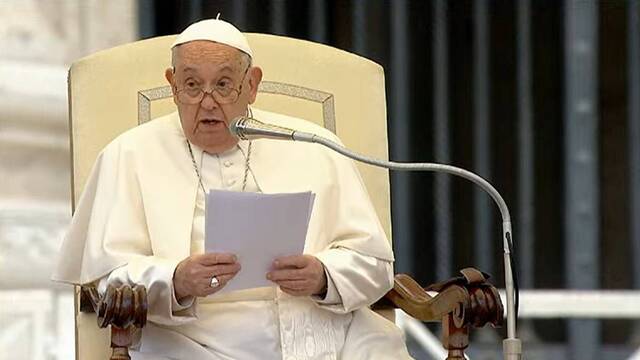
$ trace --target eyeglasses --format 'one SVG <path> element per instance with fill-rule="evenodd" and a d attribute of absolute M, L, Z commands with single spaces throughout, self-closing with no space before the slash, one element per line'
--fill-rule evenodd
<path fill-rule="evenodd" d="M 245 70 L 238 89 L 235 89 L 230 82 L 216 84 L 214 88 L 209 91 L 205 91 L 200 85 L 194 83 L 177 90 L 176 94 L 178 101 L 184 104 L 191 105 L 199 104 L 204 98 L 205 94 L 210 94 L 217 103 L 222 105 L 235 103 L 242 92 L 242 85 L 246 76 L 250 65 Z"/>

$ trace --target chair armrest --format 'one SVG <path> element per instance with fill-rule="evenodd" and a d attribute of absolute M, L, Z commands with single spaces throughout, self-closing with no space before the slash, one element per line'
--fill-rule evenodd
<path fill-rule="evenodd" d="M 468 345 L 469 327 L 482 327 L 489 323 L 496 328 L 503 323 L 503 305 L 496 288 L 486 280 L 489 276 L 471 267 L 461 270 L 462 276 L 431 285 L 425 289 L 407 274 L 399 274 L 395 276 L 393 289 L 371 307 L 375 309 L 399 308 L 420 321 L 443 322 L 443 345 L 449 352 L 449 358 L 453 359 L 464 358 L 464 350 Z M 133 330 L 142 328 L 146 323 L 148 305 L 145 287 L 140 285 L 122 285 L 118 288 L 109 284 L 104 296 L 100 296 L 95 286 L 82 286 L 80 293 L 80 312 L 96 312 L 98 326 L 102 328 L 111 326 L 111 346 L 113 350 L 111 360 L 129 360 L 128 348 L 133 341 Z M 434 296 L 428 295 L 427 290 L 439 292 Z"/>
<path fill-rule="evenodd" d="M 373 305 L 373 309 L 399 308 L 416 319 L 427 322 L 443 322 L 443 346 L 450 351 L 448 359 L 464 359 L 464 350 L 468 345 L 468 334 L 471 327 L 478 328 L 490 324 L 494 327 L 502 326 L 504 310 L 497 288 L 487 281 L 490 276 L 473 268 L 461 269 L 462 276 L 453 278 L 424 288 L 408 275 L 404 274 L 395 275 L 394 286 L 383 298 Z M 426 291 L 433 291 L 438 292 L 436 296 L 432 296 Z"/>
<path fill-rule="evenodd" d="M 80 292 L 80 312 L 95 312 L 97 316 L 97 323 L 99 327 L 104 328 L 111 326 L 111 344 L 112 350 L 111 360 L 129 360 L 128 347 L 132 345 L 134 330 L 142 328 L 146 324 L 148 304 L 147 299 L 146 288 L 141 285 L 130 286 L 125 284 L 118 287 L 109 284 L 104 296 L 100 296 L 95 286 L 82 286 Z"/>

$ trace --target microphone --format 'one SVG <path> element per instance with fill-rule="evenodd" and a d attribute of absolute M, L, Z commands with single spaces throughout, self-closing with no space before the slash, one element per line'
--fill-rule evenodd
<path fill-rule="evenodd" d="M 251 117 L 240 116 L 233 119 L 229 124 L 228 128 L 231 134 L 236 137 L 243 140 L 251 140 L 259 138 L 277 139 L 284 140 L 296 140 L 296 133 L 300 133 L 300 132 L 284 127 L 265 123 Z"/>
<path fill-rule="evenodd" d="M 522 350 L 521 342 L 516 336 L 516 321 L 519 299 L 517 282 L 514 276 L 513 269 L 515 265 L 511 256 L 513 250 L 512 229 L 509 210 L 504 200 L 498 191 L 486 180 L 480 176 L 465 169 L 449 165 L 434 163 L 405 163 L 388 161 L 372 158 L 356 153 L 333 141 L 317 135 L 288 128 L 261 122 L 251 117 L 240 116 L 233 119 L 228 127 L 232 135 L 244 140 L 249 140 L 261 138 L 301 141 L 321 144 L 349 158 L 371 165 L 397 171 L 424 171 L 441 172 L 465 178 L 477 185 L 490 195 L 499 208 L 502 216 L 503 239 L 503 252 L 507 309 L 507 338 L 503 340 L 503 355 L 506 360 L 517 360 L 521 358 Z"/>
<path fill-rule="evenodd" d="M 231 120 L 228 126 L 228 128 L 231 134 L 236 137 L 243 140 L 250 140 L 262 138 L 281 140 L 290 140 L 308 142 L 312 143 L 317 142 L 321 139 L 329 141 L 314 134 L 262 122 L 252 117 L 240 116 Z"/>

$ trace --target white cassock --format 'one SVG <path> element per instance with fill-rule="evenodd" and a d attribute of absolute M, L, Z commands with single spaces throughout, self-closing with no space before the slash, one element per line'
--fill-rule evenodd
<path fill-rule="evenodd" d="M 250 158 L 250 170 L 245 191 L 261 191 L 267 193 L 312 191 L 316 196 L 305 244 L 304 252 L 315 256 L 326 266 L 328 290 L 325 298 L 289 296 L 275 287 L 244 290 L 207 298 L 187 299 L 181 303 L 176 302 L 172 278 L 176 266 L 184 257 L 204 251 L 204 195 L 201 191 L 177 112 L 129 130 L 114 140 L 99 154 L 61 250 L 61 259 L 52 279 L 76 284 L 99 283 L 99 289 L 104 289 L 107 283 L 137 283 L 146 286 L 149 300 L 148 321 L 132 359 L 409 359 L 400 329 L 367 307 L 393 287 L 392 252 L 357 170 L 351 161 L 316 144 L 296 143 L 274 140 L 253 140 Z M 235 148 L 218 155 L 211 155 L 191 146 L 206 188 L 242 191 L 248 142 L 242 141 Z M 337 141 L 334 134 L 306 121 L 255 109 L 255 117 L 266 122 L 313 132 Z M 269 246 L 257 239 L 256 246 Z"/>

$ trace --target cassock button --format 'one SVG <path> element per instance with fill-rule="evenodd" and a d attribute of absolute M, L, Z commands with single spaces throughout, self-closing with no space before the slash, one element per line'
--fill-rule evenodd
<path fill-rule="evenodd" d="M 228 160 L 224 162 L 224 166 L 227 167 L 227 168 L 232 166 L 234 164 L 230 161 Z"/>
<path fill-rule="evenodd" d="M 235 178 L 227 181 L 227 186 L 229 187 L 233 186 L 236 182 Z"/>

